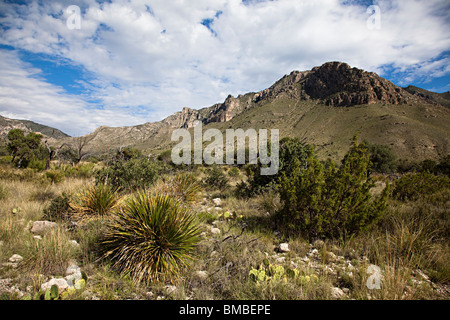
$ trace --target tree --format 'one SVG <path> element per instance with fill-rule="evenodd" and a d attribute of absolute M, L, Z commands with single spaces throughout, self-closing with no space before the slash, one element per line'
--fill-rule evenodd
<path fill-rule="evenodd" d="M 43 135 L 31 132 L 26 135 L 24 131 L 20 129 L 13 129 L 9 131 L 8 136 L 9 144 L 8 142 L 7 148 L 11 156 L 11 163 L 16 163 L 17 167 L 26 167 L 31 159 L 36 158 L 42 158 L 45 152 L 45 148 L 42 146 L 41 142 Z"/>
<path fill-rule="evenodd" d="M 293 171 L 293 170 L 296 165 L 302 166 L 306 165 L 306 161 L 309 155 L 313 152 L 313 148 L 311 146 L 307 145 L 299 138 L 291 138 L 287 137 L 280 140 L 279 167 L 279 172 L 275 175 L 261 175 L 261 164 L 255 165 L 248 165 L 247 167 L 248 183 L 243 182 L 238 185 L 240 195 L 243 193 L 249 195 L 249 196 L 263 192 L 268 189 L 274 188 L 279 182 L 280 177 L 284 174 L 289 177 Z M 270 145 L 267 150 L 271 150 Z"/>
<path fill-rule="evenodd" d="M 374 184 L 368 176 L 368 170 L 370 166 L 368 151 L 364 145 L 357 143 L 356 136 L 349 151 L 345 156 L 339 169 L 331 160 L 325 166 L 320 162 L 315 154 L 311 154 L 306 161 L 306 165 L 297 160 L 289 177 L 284 172 L 280 184 L 280 197 L 283 203 L 283 207 L 279 215 L 280 226 L 292 234 L 304 234 L 311 240 L 315 238 L 336 238 L 345 239 L 354 234 L 359 232 L 367 227 L 381 216 L 387 207 L 388 188 L 385 189 L 382 196 L 372 199 L 370 191 Z"/>
<path fill-rule="evenodd" d="M 379 173 L 391 173 L 396 171 L 398 166 L 396 156 L 393 151 L 389 146 L 385 145 L 371 144 L 367 142 L 363 142 L 368 146 L 368 150 L 370 155 L 370 160 L 372 164 L 371 171 Z"/>

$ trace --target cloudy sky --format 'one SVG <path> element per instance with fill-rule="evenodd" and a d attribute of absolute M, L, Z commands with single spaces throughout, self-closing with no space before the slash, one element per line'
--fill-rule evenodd
<path fill-rule="evenodd" d="M 223 101 L 227 96 L 265 89 L 291 70 L 308 70 L 327 61 L 344 61 L 352 66 L 375 72 L 401 86 L 413 85 L 439 92 L 450 91 L 450 2 L 446 0 L 272 0 L 206 0 L 18 1 L 0 1 L 0 115 L 18 119 L 27 119 L 55 127 L 75 136 L 85 134 L 102 125 L 115 126 L 135 125 L 159 120 L 185 107 L 198 109 Z"/>

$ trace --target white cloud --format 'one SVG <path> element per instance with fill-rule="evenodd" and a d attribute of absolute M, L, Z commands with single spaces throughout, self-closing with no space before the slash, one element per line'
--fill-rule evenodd
<path fill-rule="evenodd" d="M 13 119 L 28 119 L 43 124 L 62 129 L 67 133 L 73 135 L 82 135 L 94 130 L 101 125 L 119 126 L 124 125 L 139 124 L 142 119 L 131 116 L 123 110 L 117 109 L 94 109 L 87 103 L 80 98 L 68 95 L 63 89 L 50 84 L 40 78 L 41 71 L 22 62 L 14 51 L 0 51 L 0 114 Z"/>
<path fill-rule="evenodd" d="M 365 26 L 369 15 L 364 6 L 342 4 L 340 0 L 301 0 L 251 1 L 245 4 L 240 0 L 191 0 L 165 1 L 119 0 L 99 4 L 92 0 L 78 2 L 83 12 L 81 30 L 69 30 L 65 23 L 68 15 L 63 11 L 75 1 L 46 2 L 38 6 L 35 2 L 27 6 L 2 4 L 6 16 L 0 19 L 2 25 L 9 28 L 2 33 L 1 43 L 38 53 L 45 53 L 68 59 L 96 76 L 91 98 L 101 100 L 108 110 L 130 107 L 129 123 L 140 105 L 145 107 L 150 116 L 140 122 L 160 119 L 186 106 L 198 108 L 222 101 L 230 93 L 234 95 L 263 89 L 291 70 L 305 70 L 328 61 L 340 60 L 361 68 L 382 73 L 386 64 L 409 74 L 411 80 L 425 75 L 448 75 L 450 70 L 434 59 L 450 48 L 449 6 L 443 0 L 420 0 L 402 1 L 398 0 L 374 1 L 381 9 L 381 30 L 370 30 Z M 63 99 L 79 99 L 69 96 L 61 90 L 55 93 Z M 210 30 L 200 23 L 205 19 L 211 19 Z"/>

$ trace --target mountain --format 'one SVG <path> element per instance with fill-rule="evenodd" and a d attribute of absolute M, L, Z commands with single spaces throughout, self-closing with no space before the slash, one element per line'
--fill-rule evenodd
<path fill-rule="evenodd" d="M 170 141 L 171 132 L 179 128 L 192 128 L 196 121 L 202 121 L 205 129 L 216 128 L 223 132 L 227 129 L 280 129 L 280 136 L 301 137 L 305 142 L 316 145 L 319 155 L 323 158 L 329 157 L 335 160 L 341 159 L 349 147 L 352 137 L 356 132 L 361 140 L 366 139 L 372 143 L 389 145 L 400 158 L 419 160 L 429 158 L 437 159 L 449 153 L 450 114 L 448 94 L 435 94 L 419 88 L 401 88 L 374 73 L 351 67 L 347 63 L 337 62 L 329 62 L 307 71 L 294 71 L 274 83 L 271 87 L 258 92 L 247 93 L 238 97 L 228 96 L 224 102 L 198 110 L 185 108 L 161 121 L 129 127 L 101 127 L 83 138 L 87 141 L 86 150 L 93 154 L 107 153 L 112 149 L 131 146 L 153 154 L 168 150 L 177 143 Z M 74 138 L 67 138 L 60 141 L 71 143 Z"/>
<path fill-rule="evenodd" d="M 412 94 L 423 98 L 427 100 L 428 102 L 433 103 L 440 104 L 448 108 L 450 108 L 450 91 L 448 91 L 444 93 L 437 93 L 433 92 L 413 86 L 409 86 L 405 88 L 403 88 L 407 91 Z"/>
<path fill-rule="evenodd" d="M 70 136 L 57 129 L 27 120 L 19 120 L 11 119 L 1 116 L 0 117 L 0 138 L 5 139 L 8 133 L 11 129 L 20 129 L 26 132 L 36 132 L 40 133 L 46 137 L 56 139 L 62 139 L 67 138 Z"/>

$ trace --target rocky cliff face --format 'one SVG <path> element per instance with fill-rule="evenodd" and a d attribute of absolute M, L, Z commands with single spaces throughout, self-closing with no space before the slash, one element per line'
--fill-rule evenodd
<path fill-rule="evenodd" d="M 326 105 L 341 106 L 347 106 L 367 104 L 374 104 L 380 102 L 392 104 L 402 104 L 407 103 L 414 98 L 407 92 L 387 80 L 380 77 L 376 74 L 355 68 L 351 68 L 347 63 L 331 62 L 318 67 L 313 68 L 307 78 L 304 84 L 304 91 L 313 99 L 321 99 Z"/>

